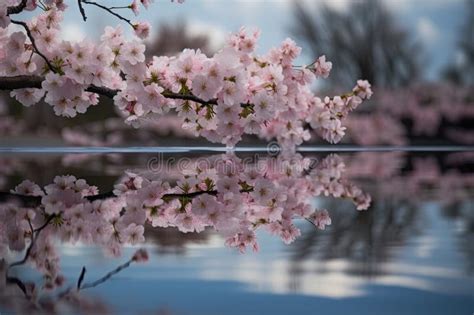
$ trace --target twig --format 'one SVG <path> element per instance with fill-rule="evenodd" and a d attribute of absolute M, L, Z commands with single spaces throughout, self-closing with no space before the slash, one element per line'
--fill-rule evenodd
<path fill-rule="evenodd" d="M 115 12 L 109 8 L 105 6 L 95 2 L 84 0 L 81 1 L 84 2 L 82 3 L 93 5 L 98 7 L 106 11 L 120 19 L 126 22 L 133 27 L 133 26 L 132 22 L 128 19 L 125 18 L 119 14 Z"/>
<path fill-rule="evenodd" d="M 78 290 L 82 290 L 95 287 L 105 282 L 113 276 L 123 270 L 129 267 L 133 261 L 133 259 L 130 259 L 130 260 L 123 264 L 118 266 L 117 268 L 108 273 L 104 276 L 95 281 L 90 283 L 86 283 L 82 286 L 78 286 Z M 84 273 L 85 272 L 85 268 L 83 268 Z"/>
<path fill-rule="evenodd" d="M 31 241 L 28 247 L 22 260 L 11 263 L 8 267 L 9 268 L 10 268 L 24 264 L 28 259 L 30 255 L 31 251 L 35 244 L 38 237 L 41 232 L 51 221 L 55 216 L 50 216 L 43 225 L 39 228 L 35 230 L 33 228 L 30 223 L 31 233 L 32 231 L 31 240 Z M 36 231 L 36 236 L 35 234 Z"/>
<path fill-rule="evenodd" d="M 45 228 L 53 219 L 57 217 L 57 215 L 51 215 L 51 217 L 50 215 L 46 221 L 45 221 L 43 225 L 38 228 L 33 231 L 36 232 L 37 232 Z"/>
<path fill-rule="evenodd" d="M 22 291 L 27 298 L 28 296 L 25 284 L 18 278 L 8 276 L 8 272 L 10 268 L 24 264 L 28 259 L 30 255 L 31 251 L 34 246 L 39 234 L 51 221 L 55 216 L 53 215 L 48 218 L 43 225 L 35 230 L 32 225 L 30 220 L 28 220 L 29 225 L 31 230 L 31 241 L 22 260 L 14 262 L 7 267 L 6 274 L 6 279 L 7 283 L 12 283 L 17 285 Z M 34 235 L 36 231 L 36 236 Z"/>
<path fill-rule="evenodd" d="M 87 271 L 85 266 L 83 266 L 77 282 L 76 287 L 77 292 L 86 289 L 95 287 L 107 281 L 113 276 L 123 270 L 129 267 L 134 260 L 132 257 L 131 259 L 124 263 L 97 280 L 92 282 L 83 284 L 84 279 L 86 271 Z M 71 292 L 74 289 L 71 287 L 69 287 L 57 295 L 60 298 L 62 298 Z"/>
<path fill-rule="evenodd" d="M 82 5 L 82 1 L 80 0 L 78 0 L 78 4 L 79 10 L 81 14 L 84 21 L 85 23 L 87 19 L 86 13 L 85 15 L 85 11 Z"/>
<path fill-rule="evenodd" d="M 7 275 L 6 279 L 7 283 L 9 283 L 16 284 L 24 294 L 27 298 L 28 296 L 25 284 L 18 278 L 14 277 L 8 277 Z"/>
<path fill-rule="evenodd" d="M 85 276 L 86 270 L 85 266 L 84 265 L 81 271 L 80 275 L 77 282 L 77 290 L 80 290 L 81 286 Z"/>
<path fill-rule="evenodd" d="M 37 46 L 34 38 L 27 24 L 28 23 L 26 23 L 22 21 L 11 20 L 11 23 L 15 24 L 20 25 L 24 28 L 27 34 L 28 38 L 29 38 L 36 53 L 41 57 L 42 57 L 50 70 L 56 73 L 56 71 L 54 67 L 50 62 L 46 56 L 42 53 L 39 50 Z"/>
<path fill-rule="evenodd" d="M 112 10 L 117 9 L 130 9 L 130 6 L 116 6 L 114 7 L 110 7 L 108 8 Z"/>
<path fill-rule="evenodd" d="M 311 220 L 308 218 L 304 218 L 304 220 L 305 220 L 312 224 L 314 227 L 318 228 L 316 224 Z"/>

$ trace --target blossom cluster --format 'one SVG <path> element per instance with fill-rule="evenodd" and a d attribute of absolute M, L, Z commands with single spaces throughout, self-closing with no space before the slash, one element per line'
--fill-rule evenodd
<path fill-rule="evenodd" d="M 125 36 L 121 27 L 106 27 L 99 43 L 86 40 L 75 42 L 62 40 L 59 34 L 65 6 L 61 1 L 50 1 L 48 10 L 31 19 L 27 24 L 31 32 L 31 37 L 22 32 L 12 32 L 7 37 L 5 29 L 0 40 L 0 66 L 0 75 L 10 76 L 25 75 L 37 75 L 44 78 L 40 87 L 12 90 L 11 95 L 24 105 L 29 106 L 42 100 L 51 105 L 58 116 L 73 117 L 98 104 L 100 94 L 111 96 L 128 124 L 138 127 L 145 121 L 153 120 L 173 109 L 180 118 L 182 127 L 213 142 L 217 142 L 232 146 L 239 142 L 244 134 L 256 135 L 266 139 L 276 138 L 282 146 L 296 146 L 311 137 L 309 125 L 323 138 L 332 143 L 339 142 L 345 132 L 343 121 L 362 101 L 371 97 L 372 93 L 370 85 L 367 81 L 359 80 L 351 93 L 340 96 L 319 98 L 310 90 L 315 78 L 328 76 L 332 65 L 324 55 L 308 66 L 295 66 L 294 61 L 302 51 L 292 39 L 287 39 L 279 46 L 262 55 L 255 54 L 259 32 L 247 32 L 244 28 L 230 36 L 222 50 L 209 57 L 197 50 L 186 49 L 175 57 L 155 57 L 145 60 L 145 46 L 140 39 L 147 31 L 134 25 L 137 37 L 129 39 Z"/>
<path fill-rule="evenodd" d="M 71 175 L 55 177 L 53 183 L 42 188 L 27 179 L 10 191 L 12 199 L 0 205 L 0 250 L 22 251 L 35 238 L 28 261 L 44 274 L 47 288 L 57 286 L 62 283 L 57 252 L 54 247 L 55 242 L 95 244 L 104 247 L 111 255 L 120 255 L 123 245 L 144 243 L 145 227 L 174 227 L 183 232 L 200 232 L 207 228 L 212 228 L 222 236 L 228 246 L 237 248 L 243 252 L 248 247 L 258 250 L 256 231 L 262 228 L 279 237 L 286 243 L 292 243 L 301 233 L 293 220 L 306 219 L 320 229 L 331 223 L 329 213 L 323 209 L 315 209 L 311 199 L 316 196 L 328 196 L 351 199 L 359 211 L 367 209 L 370 203 L 370 197 L 348 181 L 343 175 L 345 168 L 343 161 L 337 155 L 331 155 L 313 167 L 310 160 L 299 155 L 273 157 L 248 165 L 233 154 L 226 154 L 195 163 L 184 170 L 176 182 L 167 182 L 128 171 L 115 186 L 113 192 L 100 195 L 97 188 Z M 37 205 L 22 203 L 14 197 L 31 198 L 38 201 Z M 137 254 L 137 262 L 145 258 Z M 36 234 L 36 230 L 41 230 L 41 234 Z"/>

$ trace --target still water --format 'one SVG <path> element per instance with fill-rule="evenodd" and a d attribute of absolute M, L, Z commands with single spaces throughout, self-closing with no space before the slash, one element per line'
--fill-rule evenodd
<path fill-rule="evenodd" d="M 209 228 L 200 233 L 182 233 L 173 228 L 147 228 L 145 232 L 146 243 L 139 246 L 126 246 L 121 257 L 112 258 L 99 247 L 80 243 L 73 244 L 57 242 L 61 271 L 66 280 L 65 286 L 75 284 L 84 265 L 87 270 L 86 279 L 97 279 L 126 261 L 140 247 L 145 247 L 150 255 L 147 264 L 134 264 L 98 286 L 80 293 L 88 298 L 91 307 L 81 308 L 86 313 L 137 314 L 423 314 L 474 314 L 474 157 L 472 152 L 339 152 L 338 156 L 345 162 L 345 176 L 371 196 L 372 202 L 368 211 L 357 211 L 352 203 L 340 198 L 318 197 L 311 201 L 315 207 L 328 209 L 333 223 L 321 231 L 305 220 L 294 220 L 302 235 L 287 246 L 278 238 L 261 229 L 257 234 L 259 252 L 248 250 L 243 254 L 234 248 L 225 247 L 225 238 Z M 94 154 L 90 153 L 2 153 L 0 160 L 0 191 L 7 192 L 25 179 L 30 179 L 42 187 L 53 181 L 54 176 L 67 174 L 86 179 L 89 184 L 98 186 L 100 192 L 108 192 L 127 169 L 136 172 L 157 172 L 157 166 L 169 163 L 173 166 L 158 169 L 160 177 L 174 178 L 183 159 L 193 160 L 205 156 L 195 152 L 176 152 Z M 12 274 L 25 281 L 42 282 L 41 274 L 27 266 L 21 266 Z M 19 307 L 11 304 L 11 297 L 0 295 L 0 314 L 17 314 Z M 317 162 L 323 160 L 329 153 L 303 152 L 304 156 Z M 23 256 L 4 249 L 1 254 L 8 262 Z M 251 152 L 240 152 L 238 156 L 250 156 Z"/>

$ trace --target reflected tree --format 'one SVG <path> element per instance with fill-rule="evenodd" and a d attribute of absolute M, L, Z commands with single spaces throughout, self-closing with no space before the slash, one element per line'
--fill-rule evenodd
<path fill-rule="evenodd" d="M 209 242 L 209 238 L 211 234 L 209 230 L 206 230 L 200 233 L 188 233 L 184 234 L 173 228 L 147 228 L 145 232 L 146 239 L 156 245 L 156 252 L 160 254 L 167 254 L 182 255 L 186 254 L 188 244 L 206 244 Z"/>
<path fill-rule="evenodd" d="M 290 271 L 293 280 L 292 287 L 298 287 L 298 282 L 305 274 L 305 264 L 314 259 L 325 262 L 343 259 L 348 262 L 346 273 L 371 277 L 385 275 L 384 263 L 391 263 L 398 247 L 404 246 L 414 237 L 423 233 L 424 212 L 420 210 L 425 202 L 439 204 L 443 215 L 457 221 L 463 226 L 458 232 L 459 250 L 465 257 L 466 268 L 469 273 L 473 273 L 474 253 L 471 247 L 474 233 L 474 212 L 472 200 L 473 176 L 472 172 L 457 172 L 463 168 L 462 155 L 453 159 L 448 156 L 440 156 L 438 160 L 415 155 L 403 156 L 397 153 L 361 153 L 348 160 L 346 173 L 357 183 L 372 194 L 373 201 L 370 211 L 353 213 L 347 212 L 348 203 L 323 200 L 322 207 L 331 208 L 332 225 L 325 234 L 308 228 L 291 248 L 286 249 L 291 253 Z M 324 273 L 319 264 L 316 273 Z"/>
<path fill-rule="evenodd" d="M 303 232 L 303 237 L 295 242 L 294 246 L 287 250 L 293 253 L 290 272 L 296 277 L 301 276 L 303 271 L 299 265 L 310 259 L 317 259 L 323 261 L 342 259 L 349 260 L 347 272 L 351 274 L 369 277 L 382 275 L 385 271 L 380 267 L 384 263 L 389 262 L 393 257 L 393 247 L 402 245 L 411 237 L 417 234 L 418 228 L 417 224 L 419 213 L 416 207 L 404 205 L 395 200 L 388 200 L 383 198 L 374 201 L 371 211 L 347 215 L 347 205 L 330 201 L 325 201 L 324 206 L 332 209 L 331 214 L 333 220 L 330 228 L 325 234 L 310 230 Z M 318 270 L 319 273 L 325 270 Z M 373 197 L 378 197 L 376 193 Z"/>
<path fill-rule="evenodd" d="M 460 223 L 461 227 L 456 230 L 457 234 L 457 238 L 458 244 L 461 249 L 462 253 L 466 254 L 467 260 L 467 270 L 469 274 L 474 275 L 474 247 L 471 245 L 474 244 L 474 203 L 470 202 L 464 203 L 460 201 L 449 205 L 443 208 L 443 215 L 448 218 L 456 222 Z"/>

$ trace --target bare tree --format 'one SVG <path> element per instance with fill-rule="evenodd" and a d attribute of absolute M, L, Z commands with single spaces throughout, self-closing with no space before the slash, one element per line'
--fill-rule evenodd
<path fill-rule="evenodd" d="M 292 29 L 293 34 L 305 43 L 315 56 L 326 54 L 337 66 L 333 68 L 329 81 L 339 86 L 348 87 L 355 79 L 365 78 L 375 85 L 391 87 L 408 85 L 419 77 L 421 48 L 420 44 L 411 38 L 410 33 L 400 27 L 388 9 L 378 0 L 352 1 L 346 11 L 337 11 L 325 5 L 314 10 L 306 6 L 299 1 L 295 1 L 294 18 Z"/>
<path fill-rule="evenodd" d="M 470 85 L 474 85 L 474 0 L 466 0 L 466 19 L 459 32 L 458 48 L 459 58 L 458 60 L 454 60 L 452 64 L 448 65 L 443 71 L 443 75 L 447 80 L 457 84 Z"/>
<path fill-rule="evenodd" d="M 186 48 L 193 49 L 199 49 L 206 54 L 211 52 L 209 36 L 203 34 L 201 35 L 195 35 L 190 33 L 187 25 L 184 21 L 177 24 L 162 24 L 159 29 L 158 33 L 152 41 L 152 42 L 147 45 L 147 49 L 146 51 L 149 56 L 173 55 L 181 51 Z"/>

